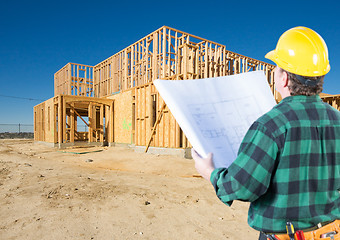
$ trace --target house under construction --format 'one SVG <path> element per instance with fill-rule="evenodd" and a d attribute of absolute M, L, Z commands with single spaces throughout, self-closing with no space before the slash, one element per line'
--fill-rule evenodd
<path fill-rule="evenodd" d="M 279 94 L 275 91 L 273 73 L 274 65 L 241 55 L 227 50 L 225 45 L 220 44 L 168 27 L 164 26 L 94 66 L 73 63 L 69 63 L 54 74 L 54 97 L 34 107 L 34 140 L 49 143 L 60 148 L 81 144 L 99 145 L 130 144 L 137 146 L 184 149 L 190 147 L 189 142 L 153 85 L 153 80 L 159 79 L 180 80 L 206 78 L 231 75 L 256 70 L 264 71 L 275 99 L 280 100 Z M 322 95 L 322 99 L 340 111 L 340 95 Z M 81 121 L 87 127 L 88 131 L 80 131 L 77 127 Z"/>

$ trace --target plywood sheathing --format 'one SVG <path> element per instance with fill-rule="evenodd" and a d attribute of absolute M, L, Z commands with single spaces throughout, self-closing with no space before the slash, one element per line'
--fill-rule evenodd
<path fill-rule="evenodd" d="M 191 146 L 189 142 L 181 130 L 175 119 L 167 107 L 163 109 L 164 101 L 152 83 L 141 86 L 135 87 L 132 92 L 132 96 L 135 112 L 133 121 L 135 122 L 135 137 L 134 141 L 136 145 L 143 146 L 147 146 L 152 135 L 152 140 L 150 146 L 155 147 L 178 148 L 186 148 Z M 157 126 L 155 134 L 152 134 L 153 127 L 161 113 L 162 115 Z"/>
<path fill-rule="evenodd" d="M 53 102 L 53 98 L 39 104 L 34 107 L 34 139 L 35 141 L 39 141 L 54 142 L 55 133 L 54 128 L 54 114 L 55 110 Z"/>
<path fill-rule="evenodd" d="M 114 105 L 113 110 L 111 113 L 114 117 L 114 143 L 125 143 L 130 144 L 134 142 L 133 137 L 132 114 L 132 90 L 130 89 L 119 94 L 113 95 L 107 98 L 114 100 Z"/>

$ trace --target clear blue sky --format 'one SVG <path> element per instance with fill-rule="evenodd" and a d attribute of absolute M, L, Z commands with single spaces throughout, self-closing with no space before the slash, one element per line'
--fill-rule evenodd
<path fill-rule="evenodd" d="M 33 123 L 33 107 L 44 100 L 51 98 L 54 94 L 54 83 L 53 74 L 67 63 L 71 62 L 94 65 L 116 53 L 162 26 L 165 25 L 226 45 L 228 50 L 257 59 L 269 62 L 263 57 L 267 52 L 275 48 L 277 40 L 282 33 L 292 27 L 299 26 L 307 26 L 318 32 L 327 43 L 329 50 L 331 69 L 325 80 L 324 92 L 332 94 L 340 94 L 340 24 L 339 17 L 340 2 L 335 0 L 313 1 L 250 1 L 246 0 L 238 1 L 138 1 L 62 1 L 19 1 L 1 1 L 0 31 L 0 123 L 16 123 L 28 124 Z M 4 96 L 22 97 L 26 99 L 4 97 Z"/>

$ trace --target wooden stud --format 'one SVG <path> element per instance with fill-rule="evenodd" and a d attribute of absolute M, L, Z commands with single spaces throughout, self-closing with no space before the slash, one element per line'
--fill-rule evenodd
<path fill-rule="evenodd" d="M 94 119 L 93 114 L 93 105 L 91 102 L 88 107 L 88 119 L 89 123 L 88 128 L 88 140 L 89 142 L 93 142 L 93 117 Z"/>
<path fill-rule="evenodd" d="M 58 130 L 57 132 L 58 127 L 57 123 L 58 109 L 58 104 L 54 103 L 54 112 L 53 117 L 54 115 L 53 124 L 54 122 L 53 127 L 54 144 L 55 143 L 59 142 L 58 141 Z"/>
<path fill-rule="evenodd" d="M 156 32 L 154 32 L 153 37 L 153 45 L 152 62 L 152 80 L 158 79 L 157 78 L 157 60 L 158 44 L 158 33 Z"/>
<path fill-rule="evenodd" d="M 134 67 L 135 63 L 135 58 L 134 60 L 135 56 L 134 57 L 135 53 L 134 48 L 136 46 L 132 45 L 131 48 L 131 53 L 130 68 L 130 79 L 131 77 L 130 82 L 130 86 L 131 88 L 134 87 L 134 73 L 135 75 L 134 71 L 135 71 Z"/>
<path fill-rule="evenodd" d="M 63 108 L 62 103 L 63 105 L 62 96 L 63 95 L 59 95 L 58 98 L 58 143 L 61 144 L 63 143 L 63 112 L 62 110 Z"/>
<path fill-rule="evenodd" d="M 100 126 L 100 138 L 99 140 L 102 144 L 104 141 L 104 121 L 103 123 L 104 117 L 104 105 L 102 104 L 100 104 L 100 120 L 99 118 Z"/>
<path fill-rule="evenodd" d="M 163 79 L 167 76 L 165 75 L 166 71 L 166 65 L 167 67 L 166 62 L 166 28 L 163 28 L 163 34 L 162 38 L 163 36 L 162 49 L 162 65 L 161 63 L 162 70 L 161 79 Z"/>
<path fill-rule="evenodd" d="M 154 126 L 150 135 L 149 140 L 146 146 L 145 153 L 147 152 L 150 146 L 151 142 L 153 139 L 153 135 L 155 134 L 157 126 L 158 126 L 162 118 L 164 111 L 164 110 L 166 106 L 165 102 L 164 102 L 161 108 L 160 113 L 161 114 L 159 114 Z"/>
<path fill-rule="evenodd" d="M 124 85 L 124 89 L 127 89 L 128 87 L 128 58 L 127 49 L 125 49 L 124 54 L 124 62 L 123 66 L 124 68 L 123 77 Z"/>
<path fill-rule="evenodd" d="M 66 142 L 67 141 L 66 132 L 66 127 L 67 129 L 66 125 L 67 121 L 66 123 L 66 101 L 64 97 L 62 99 L 62 120 L 63 124 L 62 133 L 62 139 L 63 139 L 62 143 Z"/>
<path fill-rule="evenodd" d="M 169 28 L 168 37 L 168 44 L 167 59 L 167 67 L 166 76 L 164 77 L 169 77 L 171 74 L 171 69 L 170 71 L 171 65 L 171 31 Z"/>
<path fill-rule="evenodd" d="M 110 106 L 110 123 L 109 127 L 110 131 L 109 129 L 110 135 L 110 142 L 112 142 L 113 144 L 114 140 L 114 124 L 115 126 L 114 117 L 114 102 L 112 102 Z"/>
<path fill-rule="evenodd" d="M 71 104 L 72 107 L 70 109 L 70 132 L 69 130 L 70 134 L 70 142 L 73 143 L 74 143 L 75 131 L 75 118 L 74 107 L 74 103 Z"/>

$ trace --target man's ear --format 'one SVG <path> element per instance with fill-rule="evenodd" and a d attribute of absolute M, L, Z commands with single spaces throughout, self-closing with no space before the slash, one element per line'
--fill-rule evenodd
<path fill-rule="evenodd" d="M 287 72 L 283 71 L 282 74 L 282 79 L 283 87 L 287 87 L 288 85 L 288 76 Z"/>

